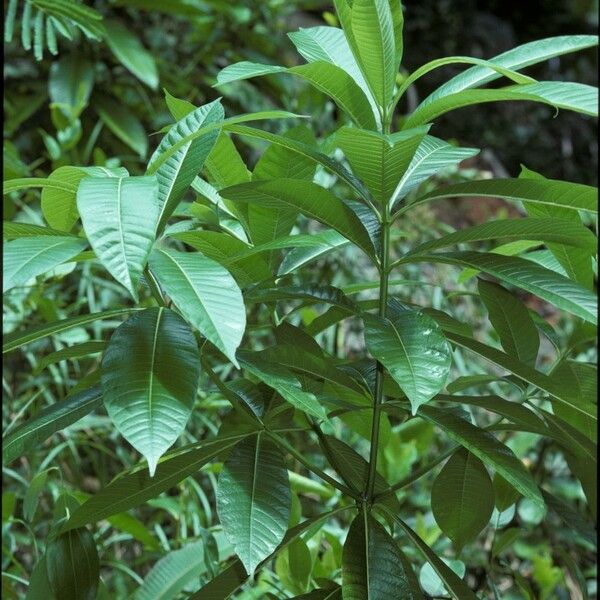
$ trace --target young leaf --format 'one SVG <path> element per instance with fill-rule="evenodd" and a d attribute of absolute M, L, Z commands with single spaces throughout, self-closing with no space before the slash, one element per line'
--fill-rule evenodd
<path fill-rule="evenodd" d="M 172 445 L 183 430 L 191 412 L 196 395 L 200 371 L 200 356 L 195 338 L 186 323 L 174 312 L 164 308 L 150 308 L 136 314 L 123 323 L 112 335 L 103 358 L 101 379 L 104 404 L 114 424 L 124 437 L 147 459 L 150 476 L 154 474 L 159 457 Z"/>
<path fill-rule="evenodd" d="M 527 307 L 515 296 L 498 284 L 480 279 L 478 283 L 478 289 L 480 296 L 488 311 L 489 318 L 500 340 L 505 352 L 518 358 L 521 362 L 535 366 L 539 347 L 539 334 Z"/>
<path fill-rule="evenodd" d="M 274 551 L 283 539 L 287 529 L 290 514 L 291 498 L 287 472 L 281 454 L 271 441 L 263 434 L 259 433 L 237 445 L 225 463 L 219 479 L 217 495 L 217 505 L 220 520 L 226 535 L 249 574 L 253 575 L 257 565 Z"/>
<path fill-rule="evenodd" d="M 32 236 L 13 240 L 4 244 L 3 249 L 4 258 L 3 265 L 3 293 L 15 287 L 24 286 L 37 276 L 47 272 L 77 255 L 87 246 L 87 241 L 75 237 L 44 236 Z"/>
<path fill-rule="evenodd" d="M 444 387 L 451 365 L 451 349 L 439 326 L 431 317 L 420 311 L 410 310 L 402 310 L 384 320 L 373 316 L 365 319 L 365 340 L 368 350 L 374 358 L 383 364 L 410 400 L 413 414 L 417 413 L 418 407 L 432 399 Z"/>
<path fill-rule="evenodd" d="M 216 262 L 198 253 L 187 253 L 156 247 L 150 257 L 149 264 L 159 283 L 186 319 L 225 354 L 234 365 L 238 366 L 235 354 L 243 336 L 246 323 L 245 307 L 240 289 L 230 273 Z"/>
<path fill-rule="evenodd" d="M 394 24 L 389 0 L 353 0 L 350 19 L 354 46 L 355 56 L 378 104 L 385 111 L 392 96 L 396 73 L 396 56 Z"/>
<path fill-rule="evenodd" d="M 434 517 L 437 523 L 445 534 L 453 540 L 458 554 L 466 543 L 472 541 L 483 529 L 489 521 L 494 507 L 494 492 L 491 479 L 483 463 L 470 452 L 464 449 L 455 452 L 446 463 L 436 478 L 431 493 L 431 504 Z"/>
<path fill-rule="evenodd" d="M 69 598 L 75 600 L 90 600 L 96 597 L 99 582 L 100 568 L 99 559 L 94 539 L 91 533 L 85 528 L 71 530 L 61 534 L 48 543 L 45 556 L 47 574 L 51 590 L 57 598 Z"/>
<path fill-rule="evenodd" d="M 156 230 L 160 215 L 157 178 L 153 176 L 143 177 L 114 177 L 106 178 L 92 177 L 82 180 L 77 193 L 77 205 L 86 234 L 98 258 L 115 279 L 125 286 L 135 300 L 138 299 L 137 286 L 155 239 Z"/>
<path fill-rule="evenodd" d="M 217 125 L 223 121 L 224 113 L 220 99 L 200 107 L 185 116 L 171 127 L 149 160 L 147 174 L 156 172 L 158 183 L 158 198 L 160 209 L 158 226 L 157 231 L 161 232 L 183 195 L 200 171 L 206 159 L 218 138 L 219 132 L 218 128 L 212 129 L 205 134 L 187 142 L 179 148 L 155 169 L 160 157 L 183 141 L 188 136 L 208 125 Z"/>
<path fill-rule="evenodd" d="M 344 600 L 385 600 L 389 598 L 401 598 L 409 600 L 422 599 L 420 591 L 411 584 L 414 574 L 410 577 L 406 570 L 412 568 L 401 552 L 396 543 L 379 522 L 365 512 L 361 511 L 352 522 L 344 547 L 342 559 L 342 593 Z"/>

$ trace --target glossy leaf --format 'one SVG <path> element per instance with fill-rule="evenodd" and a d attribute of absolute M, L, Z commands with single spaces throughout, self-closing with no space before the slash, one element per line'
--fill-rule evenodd
<path fill-rule="evenodd" d="M 77 205 L 86 234 L 98 258 L 115 279 L 125 286 L 135 300 L 138 299 L 137 287 L 155 238 L 160 212 L 157 181 L 155 177 L 115 177 L 107 178 L 92 177 L 82 180 L 77 193 Z"/>
<path fill-rule="evenodd" d="M 124 437 L 147 459 L 150 475 L 154 474 L 159 457 L 172 445 L 183 430 L 191 412 L 196 395 L 200 370 L 200 358 L 196 340 L 186 323 L 173 311 L 163 308 L 150 308 L 133 315 L 113 333 L 103 358 L 101 378 L 104 404 L 114 424 Z"/>
<path fill-rule="evenodd" d="M 413 414 L 417 413 L 418 407 L 432 399 L 444 387 L 451 365 L 451 352 L 450 347 L 437 323 L 429 316 L 422 312 L 407 309 L 399 311 L 386 319 L 372 318 L 365 319 L 365 340 L 368 350 L 374 358 L 383 364 L 410 400 Z"/>
<path fill-rule="evenodd" d="M 466 543 L 472 541 L 483 529 L 487 524 L 492 514 L 494 506 L 494 492 L 491 479 L 483 463 L 470 452 L 464 449 L 455 452 L 447 462 L 436 478 L 432 488 L 431 497 L 432 510 L 435 520 L 445 534 L 453 540 L 458 554 Z"/>
<path fill-rule="evenodd" d="M 406 570 L 412 568 L 401 552 L 396 543 L 379 522 L 365 512 L 360 512 L 353 521 L 344 545 L 342 560 L 342 596 L 344 600 L 382 600 L 395 597 L 415 600 L 422 597 L 418 590 L 412 589 Z"/>
<path fill-rule="evenodd" d="M 259 433 L 237 445 L 226 462 L 220 475 L 217 496 L 217 505 L 220 520 L 226 535 L 249 574 L 253 574 L 258 564 L 273 552 L 282 540 L 286 532 L 289 519 L 291 499 L 287 471 L 284 465 L 283 458 L 272 442 L 263 434 Z"/>
<path fill-rule="evenodd" d="M 186 253 L 164 248 L 156 247 L 151 254 L 149 264 L 159 283 L 188 322 L 201 332 L 206 338 L 214 344 L 237 366 L 235 352 L 241 341 L 246 323 L 245 307 L 240 289 L 230 273 L 216 262 L 198 253 Z"/>
<path fill-rule="evenodd" d="M 74 237 L 44 236 L 30 236 L 6 242 L 3 246 L 3 293 L 15 287 L 24 286 L 36 277 L 50 271 L 80 253 L 87 245 L 86 241 Z"/>

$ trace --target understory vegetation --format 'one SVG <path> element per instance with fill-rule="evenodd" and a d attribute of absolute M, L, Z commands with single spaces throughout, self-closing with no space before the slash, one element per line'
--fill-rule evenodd
<path fill-rule="evenodd" d="M 509 14 L 474 1 L 422 3 L 394 0 L 293 1 L 149 0 L 8 0 L 5 4 L 5 118 L 4 131 L 2 592 L 8 598 L 33 600 L 156 599 L 455 600 L 596 599 L 597 323 L 597 114 L 595 8 L 573 1 L 534 25 L 524 6 Z"/>

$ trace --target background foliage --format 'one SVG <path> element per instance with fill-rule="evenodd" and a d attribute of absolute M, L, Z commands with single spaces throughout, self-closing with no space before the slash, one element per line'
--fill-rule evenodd
<path fill-rule="evenodd" d="M 320 139 L 342 122 L 334 105 L 296 77 L 268 77 L 213 89 L 217 72 L 239 60 L 294 65 L 298 58 L 285 32 L 333 21 L 332 7 L 326 2 L 269 0 L 234 3 L 217 0 L 123 0 L 88 3 L 92 11 L 76 16 L 50 12 L 42 1 L 5 2 L 5 14 L 15 13 L 12 40 L 5 43 L 4 179 L 47 176 L 63 164 L 124 168 L 139 176 L 162 135 L 151 135 L 172 122 L 163 91 L 201 106 L 222 94 L 227 116 L 272 108 L 313 115 L 311 130 Z M 210 466 L 138 509 L 103 520 L 93 534 L 99 549 L 104 598 L 183 598 L 218 571 L 219 546 L 224 546 L 216 515 L 215 492 L 220 464 Z M 125 468 L 137 464 L 140 456 L 122 441 L 101 408 L 3 468 L 3 591 L 9 597 L 22 597 L 61 501 L 75 505 L 104 487 Z M 496 504 L 492 519 L 482 535 L 449 565 L 460 573 L 468 563 L 470 584 L 490 598 L 571 598 L 596 597 L 594 542 L 559 519 L 542 521 L 540 509 L 524 498 L 515 503 L 508 488 L 505 502 Z M 478 106 L 440 118 L 436 134 L 485 151 L 429 185 L 519 172 L 519 163 L 550 177 L 594 185 L 597 162 L 595 122 L 565 111 L 553 120 L 551 107 L 514 104 Z M 451 0 L 439 2 L 405 2 L 405 67 L 410 71 L 430 59 L 453 54 L 489 57 L 521 43 L 550 35 L 596 32 L 598 11 L 593 2 L 532 2 L 520 4 Z M 52 354 L 75 344 L 97 344 L 97 354 L 117 322 L 103 321 L 37 342 L 6 358 L 3 375 L 3 426 L 4 436 L 29 416 L 73 393 L 96 367 L 98 354 L 66 357 Z M 88 263 L 74 273 L 68 264 L 32 288 L 16 288 L 4 297 L 4 332 L 126 305 L 128 294 L 103 271 Z M 239 595 L 240 599 L 293 596 L 338 573 L 347 518 L 343 514 L 307 543 L 292 546 Z M 381 474 L 395 482 L 452 448 L 426 421 L 390 427 L 380 458 Z M 532 433 L 506 433 L 505 442 L 556 495 L 585 510 L 584 493 L 558 450 Z M 421 207 L 407 226 L 407 240 L 426 241 L 461 226 L 513 214 L 514 207 L 500 201 L 483 208 L 470 199 Z M 409 525 L 442 555 L 451 545 L 434 520 L 431 509 L 433 476 L 429 473 L 399 497 L 404 513 L 413 515 Z M 406 300 L 443 309 L 447 301 L 440 292 L 457 288 L 455 268 L 411 265 L 405 275 L 422 283 L 418 288 L 394 288 Z M 191 443 L 217 431 L 228 403 L 203 371 L 198 402 L 180 442 Z M 375 278 L 358 251 L 349 249 L 310 265 L 305 280 L 325 279 L 340 287 Z M 596 84 L 596 50 L 588 50 L 545 63 L 530 72 L 534 77 Z M 312 516 L 339 503 L 338 493 L 313 478 L 292 476 L 293 518 Z M 529 295 L 522 298 L 554 325 L 563 345 L 571 344 L 573 360 L 596 362 L 596 350 L 574 326 L 574 320 Z M 322 339 L 327 350 L 338 356 L 359 356 L 363 351 L 362 330 L 355 319 L 329 330 Z M 4 200 L 4 220 L 43 224 L 44 198 L 34 190 Z M 479 340 L 498 343 L 480 303 L 464 295 L 452 308 L 459 320 L 475 324 Z M 458 71 L 450 66 L 423 79 L 405 101 L 414 103 Z M 358 421 L 330 432 L 358 448 L 367 449 L 368 429 Z M 455 377 L 484 372 L 485 362 L 455 352 Z M 247 163 L 254 166 L 264 147 L 258 142 L 236 142 Z M 445 594 L 434 573 L 425 565 L 419 574 L 433 598 Z M 317 443 L 300 448 L 320 468 L 327 468 Z M 542 338 L 540 365 L 555 359 L 556 351 L 549 339 Z M 257 310 L 251 336 L 258 344 L 265 338 L 259 319 L 269 320 Z M 304 323 L 315 317 L 316 309 L 308 305 L 298 312 Z M 279 133 L 288 126 L 274 120 L 264 127 Z M 22 29 L 30 10 L 31 42 Z M 170 591 L 159 588 L 166 579 L 176 581 Z M 56 31 L 56 48 L 48 31 L 48 21 Z M 477 414 L 482 426 L 488 424 L 489 414 Z M 375 291 L 365 290 L 360 298 L 375 297 Z"/>

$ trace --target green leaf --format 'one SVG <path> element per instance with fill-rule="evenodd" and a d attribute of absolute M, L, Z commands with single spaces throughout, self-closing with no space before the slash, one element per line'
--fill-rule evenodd
<path fill-rule="evenodd" d="M 386 531 L 383 526 L 365 511 L 361 511 L 352 522 L 344 546 L 342 558 L 342 593 L 344 600 L 385 600 L 389 598 L 401 598 L 409 600 L 416 600 L 423 597 L 412 585 L 407 570 L 412 568 L 392 537 Z"/>
<path fill-rule="evenodd" d="M 48 579 L 45 556 L 42 556 L 36 563 L 33 569 L 30 577 L 25 600 L 55 600 L 54 595 L 49 595 L 50 589 L 50 584 Z"/>
<path fill-rule="evenodd" d="M 99 583 L 100 567 L 99 559 L 94 539 L 91 533 L 84 528 L 69 531 L 61 534 L 49 542 L 46 550 L 45 557 L 47 574 L 51 589 L 57 598 L 67 598 L 75 600 L 93 600 L 96 596 Z"/>
<path fill-rule="evenodd" d="M 236 81 L 277 73 L 284 73 L 288 71 L 287 67 L 255 63 L 247 61 L 242 61 L 227 66 L 220 71 L 217 75 L 217 82 L 216 86 L 227 84 Z"/>
<path fill-rule="evenodd" d="M 248 576 L 240 560 L 236 559 L 225 569 L 200 589 L 189 597 L 188 600 L 225 600 L 245 582 Z"/>
<path fill-rule="evenodd" d="M 304 391 L 297 377 L 289 370 L 276 364 L 266 362 L 260 358 L 260 353 L 251 353 L 247 351 L 239 351 L 237 357 L 241 366 L 270 387 L 277 391 L 285 400 L 300 410 L 319 419 L 327 420 L 326 411 L 318 399 L 313 393 Z"/>
<path fill-rule="evenodd" d="M 80 253 L 88 245 L 85 240 L 72 237 L 46 236 L 32 236 L 3 243 L 3 293 L 15 287 L 24 286 L 36 277 L 49 271 Z"/>
<path fill-rule="evenodd" d="M 465 544 L 475 539 L 488 523 L 494 507 L 494 492 L 491 479 L 483 463 L 470 452 L 464 449 L 460 449 L 454 453 L 446 463 L 434 481 L 431 494 L 431 504 L 434 517 L 437 523 L 445 534 L 453 540 L 458 555 Z"/>
<path fill-rule="evenodd" d="M 513 357 L 501 351 L 481 343 L 471 338 L 462 336 L 446 330 L 445 334 L 448 340 L 455 344 L 474 352 L 480 356 L 531 384 L 548 393 L 560 402 L 564 403 L 584 415 L 597 419 L 595 405 L 588 401 L 575 402 L 572 398 L 571 391 L 568 384 L 554 379 L 517 360 Z"/>
<path fill-rule="evenodd" d="M 74 53 L 63 56 L 51 64 L 48 82 L 48 91 L 51 103 L 51 109 L 55 106 L 66 110 L 72 120 L 77 119 L 88 103 L 94 84 L 95 69 L 93 63 L 80 54 Z"/>
<path fill-rule="evenodd" d="M 143 584 L 134 592 L 133 600 L 171 600 L 179 596 L 181 591 L 206 571 L 203 552 L 203 541 L 190 542 L 178 550 L 171 551 L 154 565 L 144 579 Z"/>
<path fill-rule="evenodd" d="M 221 191 L 221 196 L 237 202 L 254 203 L 269 208 L 293 208 L 314 219 L 334 229 L 361 248 L 370 256 L 374 256 L 374 249 L 366 229 L 353 211 L 334 195 L 320 186 L 311 182 L 284 178 L 264 182 L 260 181 L 228 187 Z"/>
<path fill-rule="evenodd" d="M 428 406 L 424 406 L 419 413 L 422 417 L 444 430 L 449 437 L 463 446 L 486 464 L 492 467 L 524 496 L 530 499 L 538 506 L 543 508 L 544 504 L 541 494 L 531 475 L 508 447 L 501 443 L 491 434 L 475 426 L 450 412 Z"/>
<path fill-rule="evenodd" d="M 306 80 L 317 89 L 331 97 L 341 110 L 348 115 L 357 126 L 367 129 L 373 129 L 377 126 L 372 108 L 367 97 L 361 88 L 349 74 L 341 68 L 326 61 L 315 62 L 290 68 L 288 72 L 299 76 Z"/>
<path fill-rule="evenodd" d="M 103 167 L 86 167 L 64 166 L 58 168 L 49 175 L 48 181 L 56 181 L 75 188 L 71 193 L 51 187 L 43 187 L 41 201 L 42 212 L 46 220 L 51 227 L 67 232 L 71 230 L 73 226 L 79 218 L 76 199 L 78 186 L 82 179 L 89 176 L 98 177 L 127 177 L 128 173 L 124 168 L 110 169 Z"/>
<path fill-rule="evenodd" d="M 462 579 L 457 576 L 417 534 L 401 519 L 384 507 L 382 507 L 387 515 L 389 515 L 404 531 L 438 575 L 444 583 L 450 593 L 455 600 L 478 600 L 478 597 L 473 593 Z"/>
<path fill-rule="evenodd" d="M 420 143 L 402 177 L 396 186 L 391 197 L 389 206 L 395 210 L 399 202 L 422 183 L 432 176 L 449 167 L 457 165 L 464 160 L 479 153 L 479 149 L 473 148 L 462 148 L 451 145 L 444 141 L 432 136 L 426 135 Z"/>
<path fill-rule="evenodd" d="M 148 139 L 143 126 L 136 115 L 127 108 L 125 104 L 116 102 L 115 100 L 103 97 L 95 100 L 94 107 L 102 121 L 112 133 L 130 148 L 140 156 L 141 160 L 145 158 L 148 148 Z"/>
<path fill-rule="evenodd" d="M 349 161 L 353 171 L 365 184 L 369 189 L 374 197 L 381 205 L 385 205 L 391 197 L 399 181 L 409 165 L 417 149 L 428 130 L 426 126 L 390 136 L 371 131 L 356 128 L 344 127 L 337 132 L 336 137 L 340 147 Z"/>
<path fill-rule="evenodd" d="M 197 329 L 223 352 L 234 365 L 238 366 L 235 354 L 243 336 L 246 323 L 245 308 L 241 292 L 232 276 L 220 264 L 197 253 L 186 253 L 164 248 L 155 248 L 151 254 L 149 263 L 160 284 L 187 321 Z"/>
<path fill-rule="evenodd" d="M 3 221 L 2 227 L 3 229 L 3 240 L 10 240 L 25 237 L 49 235 L 50 236 L 66 236 L 65 232 L 56 230 L 45 226 L 11 221 Z"/>
<path fill-rule="evenodd" d="M 290 514 L 291 498 L 287 471 L 281 454 L 274 444 L 265 436 L 260 433 L 239 443 L 234 449 L 225 463 L 219 479 L 217 494 L 217 505 L 220 520 L 226 535 L 249 574 L 253 575 L 257 565 L 274 551 L 283 539 L 287 529 Z"/>
<path fill-rule="evenodd" d="M 160 217 L 157 232 L 161 232 L 183 195 L 200 171 L 219 135 L 219 129 L 215 128 L 209 131 L 204 135 L 191 139 L 180 147 L 178 145 L 187 137 L 199 131 L 204 127 L 212 125 L 216 126 L 223 122 L 224 112 L 220 100 L 201 106 L 185 116 L 171 127 L 149 160 L 147 174 L 155 173 L 158 181 L 158 197 L 160 209 Z M 160 157 L 171 150 L 179 148 L 163 162 L 159 162 Z"/>
<path fill-rule="evenodd" d="M 159 458 L 176 440 L 185 427 L 195 400 L 200 372 L 200 357 L 196 341 L 187 324 L 173 311 L 163 308 L 151 308 L 135 314 L 126 321 L 113 333 L 103 358 L 101 379 L 104 404 L 111 419 L 122 435 L 147 459 L 149 471 L 153 476 Z"/>
<path fill-rule="evenodd" d="M 489 60 L 495 64 L 502 67 L 517 70 L 567 53 L 579 51 L 594 46 L 598 44 L 598 37 L 590 35 L 569 35 L 546 38 L 520 45 Z M 421 106 L 425 106 L 442 97 L 467 89 L 481 86 L 502 76 L 489 68 L 476 66 L 461 73 L 439 87 L 421 102 Z"/>
<path fill-rule="evenodd" d="M 535 83 L 513 86 L 497 89 L 483 89 L 467 90 L 448 95 L 421 106 L 416 109 L 405 121 L 402 129 L 409 129 L 425 123 L 430 123 L 443 114 L 456 109 L 477 104 L 501 101 L 531 101 L 547 104 L 556 108 L 561 108 L 593 116 L 598 116 L 598 89 L 585 84 L 569 82 L 551 81 L 543 81 Z"/>
<path fill-rule="evenodd" d="M 39 187 L 43 189 L 49 188 L 70 193 L 75 193 L 78 189 L 73 185 L 61 182 L 55 182 L 50 179 L 40 178 L 16 178 L 14 179 L 10 179 L 3 182 L 3 195 L 5 195 L 16 191 L 33 187 Z"/>
<path fill-rule="evenodd" d="M 592 257 L 597 251 L 597 240 L 594 235 L 588 236 L 593 244 L 590 248 L 573 248 L 569 242 L 556 240 L 560 243 L 548 243 L 547 247 L 557 259 L 569 277 L 589 289 L 593 287 Z M 572 229 L 579 227 L 580 231 L 571 237 L 575 240 L 586 240 L 586 235 L 591 233 L 587 228 L 583 227 L 580 215 L 575 212 L 564 207 L 532 204 L 524 201 L 523 205 L 528 214 L 534 217 L 549 217 L 557 223 L 567 227 L 567 221 Z M 522 166 L 520 178 L 544 181 L 544 177 Z"/>
<path fill-rule="evenodd" d="M 190 475 L 196 473 L 207 463 L 248 435 L 247 433 L 230 435 L 206 440 L 178 449 L 167 454 L 159 461 L 154 475 L 150 476 L 146 468 L 139 466 L 120 475 L 81 505 L 72 515 L 62 529 L 67 530 L 96 522 L 138 506 L 176 485 Z"/>
<path fill-rule="evenodd" d="M 390 317 L 383 319 L 372 316 L 365 319 L 365 340 L 367 348 L 373 357 L 386 367 L 390 374 L 410 400 L 413 414 L 417 412 L 419 406 L 429 401 L 444 387 L 451 365 L 451 349 L 436 321 L 421 311 L 407 309 L 398 311 Z"/>
<path fill-rule="evenodd" d="M 103 265 L 115 279 L 125 286 L 136 302 L 138 300 L 137 285 L 144 269 L 155 238 L 160 212 L 157 177 L 144 177 L 106 178 L 92 177 L 82 180 L 77 193 L 77 204 L 85 232 L 96 254 Z"/>
<path fill-rule="evenodd" d="M 4 336 L 3 353 L 8 353 L 24 345 L 51 335 L 94 322 L 98 320 L 119 316 L 133 312 L 140 309 L 132 308 L 125 308 L 78 316 L 49 323 L 45 323 L 27 330 L 13 332 Z"/>
<path fill-rule="evenodd" d="M 504 256 L 497 254 L 466 251 L 464 252 L 439 253 L 411 256 L 401 259 L 401 263 L 416 262 L 438 262 L 468 267 L 487 273 L 507 283 L 523 289 L 554 305 L 558 308 L 580 317 L 586 321 L 597 324 L 597 300 L 595 295 L 590 291 L 562 275 L 519 257 Z"/>
<path fill-rule="evenodd" d="M 394 25 L 389 0 L 353 0 L 350 19 L 354 45 L 353 49 L 362 72 L 379 106 L 385 111 L 392 96 L 396 74 L 396 54 Z"/>
<path fill-rule="evenodd" d="M 545 242 L 555 242 L 581 249 L 588 257 L 596 251 L 597 239 L 591 231 L 581 225 L 562 218 L 521 218 L 517 219 L 506 219 L 492 221 L 457 231 L 414 247 L 408 254 L 419 254 L 423 252 L 459 244 L 499 239 L 508 241 L 521 240 L 527 240 Z M 566 210 L 575 216 L 575 212 Z"/>
<path fill-rule="evenodd" d="M 139 79 L 155 91 L 158 87 L 158 71 L 153 56 L 147 51 L 133 32 L 120 21 L 116 20 L 111 20 L 105 23 L 107 25 L 105 40 L 108 46 L 118 60 L 132 73 Z"/>
<path fill-rule="evenodd" d="M 489 319 L 500 339 L 502 346 L 507 353 L 514 356 L 521 362 L 535 366 L 540 343 L 538 331 L 528 309 L 522 301 L 498 284 L 480 279 L 478 283 L 478 290 L 481 298 L 488 312 Z"/>
<path fill-rule="evenodd" d="M 34 375 L 38 374 L 49 365 L 61 361 L 72 358 L 79 358 L 89 356 L 103 351 L 106 345 L 104 341 L 90 341 L 64 348 L 51 353 L 45 356 L 39 360 L 33 373 Z"/>
<path fill-rule="evenodd" d="M 40 472 L 35 475 L 31 481 L 23 499 L 23 512 L 24 518 L 28 521 L 33 521 L 39 501 L 39 497 L 46 484 L 48 474 L 54 467 Z"/>
<path fill-rule="evenodd" d="M 598 190 L 593 187 L 570 182 L 547 179 L 543 180 L 521 179 L 491 179 L 482 181 L 472 181 L 439 188 L 415 200 L 410 206 L 415 206 L 424 202 L 446 198 L 458 197 L 501 198 L 514 201 L 527 201 L 528 205 L 541 205 L 565 207 L 571 210 L 582 210 L 597 213 L 598 195 Z"/>
<path fill-rule="evenodd" d="M 380 116 L 376 104 L 373 99 L 367 83 L 353 55 L 343 30 L 334 27 L 319 26 L 308 28 L 302 28 L 298 31 L 287 34 L 305 60 L 310 63 L 326 61 L 344 70 L 358 85 L 367 97 L 371 106 L 378 126 L 380 125 Z"/>

